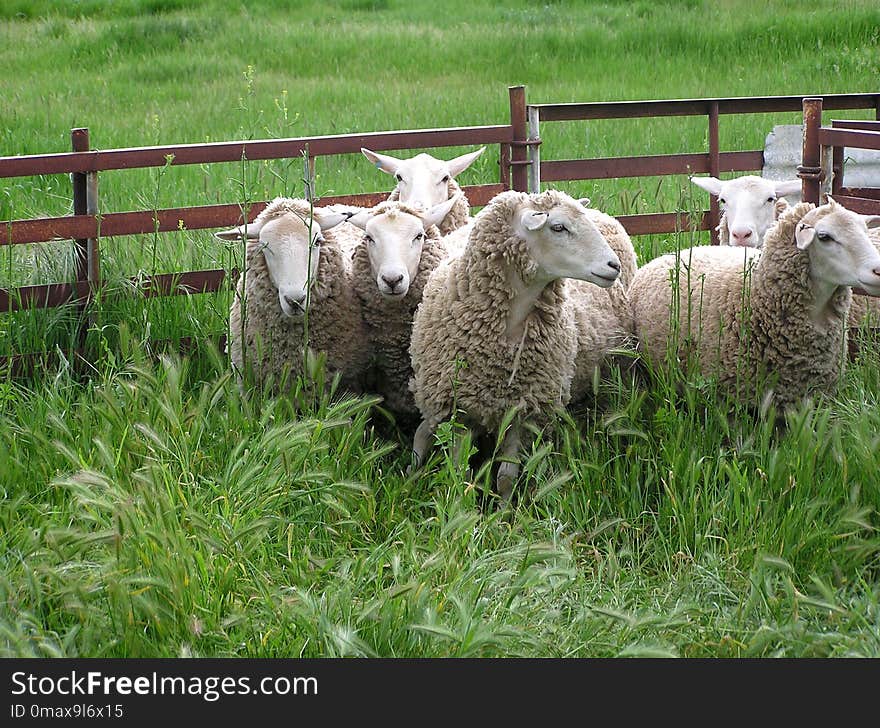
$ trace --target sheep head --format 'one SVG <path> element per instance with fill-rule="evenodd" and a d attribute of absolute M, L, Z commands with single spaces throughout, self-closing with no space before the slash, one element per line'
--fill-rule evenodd
<path fill-rule="evenodd" d="M 734 179 L 722 181 L 714 177 L 693 177 L 690 181 L 718 198 L 719 205 L 726 216 L 731 245 L 747 247 L 761 247 L 765 234 L 786 207 L 781 198 L 787 195 L 800 194 L 801 184 L 800 180 L 775 181 L 752 175 L 748 175 Z"/>
<path fill-rule="evenodd" d="M 394 176 L 397 182 L 398 198 L 400 202 L 418 210 L 427 210 L 450 198 L 450 181 L 470 166 L 484 152 L 485 146 L 476 151 L 448 160 L 441 160 L 424 153 L 409 159 L 399 159 L 389 155 L 384 155 L 362 148 L 363 155 L 379 169 Z"/>
<path fill-rule="evenodd" d="M 880 255 L 869 237 L 868 228 L 880 228 L 880 216 L 863 216 L 848 210 L 828 196 L 828 203 L 809 211 L 795 228 L 795 244 L 799 250 L 806 251 L 810 259 L 810 275 L 814 280 L 833 286 L 861 286 L 874 295 L 880 295 Z"/>
<path fill-rule="evenodd" d="M 314 208 L 312 218 L 289 209 L 279 214 L 260 216 L 252 223 L 232 229 L 215 233 L 215 237 L 226 240 L 245 238 L 253 243 L 253 251 L 264 258 L 270 282 L 278 291 L 279 305 L 283 314 L 288 317 L 300 317 L 305 314 L 308 289 L 316 282 L 320 255 L 320 247 L 324 240 L 323 231 L 331 228 L 348 218 L 348 213 Z"/>
<path fill-rule="evenodd" d="M 583 205 L 568 195 L 558 191 L 549 191 L 542 194 L 529 195 L 519 207 L 515 217 L 515 233 L 526 242 L 528 253 L 535 265 L 534 278 L 539 281 L 550 281 L 560 278 L 574 278 L 588 281 L 602 287 L 612 286 L 620 273 L 620 260 L 596 226 L 589 218 Z"/>
<path fill-rule="evenodd" d="M 365 234 L 362 245 L 366 246 L 372 272 L 375 278 L 379 292 L 385 297 L 395 299 L 404 297 L 408 293 L 411 281 L 417 276 L 427 231 L 431 226 L 439 224 L 460 198 L 460 194 L 425 210 L 415 209 L 397 202 L 387 202 L 368 210 L 364 210 L 351 217 L 348 221 L 364 230 Z"/>

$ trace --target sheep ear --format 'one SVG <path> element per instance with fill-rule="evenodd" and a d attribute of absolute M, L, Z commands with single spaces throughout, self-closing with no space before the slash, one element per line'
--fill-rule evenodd
<path fill-rule="evenodd" d="M 355 214 L 355 210 L 336 209 L 326 208 L 314 208 L 313 213 L 313 218 L 323 230 L 328 230 L 351 218 Z"/>
<path fill-rule="evenodd" d="M 788 201 L 783 197 L 782 197 L 776 201 L 774 213 L 775 219 L 778 219 L 782 213 L 786 211 L 790 207 Z"/>
<path fill-rule="evenodd" d="M 880 227 L 880 215 L 861 215 L 866 224 L 868 228 L 876 228 Z"/>
<path fill-rule="evenodd" d="M 795 235 L 796 241 L 796 245 L 799 250 L 806 250 L 813 241 L 815 236 L 815 232 L 814 228 L 801 222 L 797 225 Z"/>
<path fill-rule="evenodd" d="M 588 208 L 590 207 L 591 203 L 591 199 L 587 197 L 582 197 L 584 198 L 579 198 L 578 201 L 583 207 Z"/>
<path fill-rule="evenodd" d="M 800 195 L 802 188 L 802 184 L 800 180 L 790 180 L 786 181 L 779 181 L 774 184 L 774 190 L 778 198 L 797 194 Z"/>
<path fill-rule="evenodd" d="M 486 147 L 484 146 L 477 151 L 463 155 L 447 161 L 447 167 L 451 176 L 455 177 L 466 169 L 485 151 Z"/>
<path fill-rule="evenodd" d="M 459 193 L 443 202 L 439 203 L 422 214 L 421 218 L 426 229 L 432 225 L 439 225 L 447 215 L 455 204 L 463 197 L 463 193 Z"/>
<path fill-rule="evenodd" d="M 830 195 L 826 194 L 825 197 L 825 204 L 826 204 L 830 205 L 832 209 L 837 208 L 838 204 Z"/>
<path fill-rule="evenodd" d="M 521 222 L 524 228 L 531 231 L 536 231 L 545 225 L 549 217 L 548 213 L 530 210 L 523 211 L 521 218 Z"/>
<path fill-rule="evenodd" d="M 401 162 L 402 161 L 389 155 L 385 155 L 374 152 L 365 148 L 361 148 L 362 154 L 373 164 L 382 171 L 392 175 L 395 175 Z"/>
<path fill-rule="evenodd" d="M 363 209 L 350 216 L 346 221 L 354 225 L 363 230 L 365 230 L 368 222 L 371 216 L 371 209 Z"/>
<path fill-rule="evenodd" d="M 719 195 L 721 188 L 721 181 L 714 177 L 692 177 L 691 182 L 701 188 L 713 195 Z"/>
<path fill-rule="evenodd" d="M 223 240 L 239 240 L 244 236 L 248 240 L 255 240 L 259 239 L 259 232 L 263 225 L 250 224 L 214 233 L 214 237 Z"/>

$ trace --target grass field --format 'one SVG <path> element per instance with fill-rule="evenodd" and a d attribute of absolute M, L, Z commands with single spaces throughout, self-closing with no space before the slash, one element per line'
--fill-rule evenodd
<path fill-rule="evenodd" d="M 0 379 L 0 654 L 68 656 L 797 656 L 880 656 L 880 408 L 880 347 L 865 346 L 834 398 L 804 405 L 783 431 L 720 402 L 708 382 L 661 378 L 649 389 L 602 381 L 601 407 L 568 414 L 528 445 L 520 486 L 526 493 L 511 512 L 498 512 L 481 493 L 487 473 L 471 474 L 452 454 L 453 427 L 443 430 L 438 454 L 420 474 L 404 477 L 408 443 L 367 400 L 319 397 L 300 389 L 289 398 L 240 394 L 224 358 L 207 348 L 191 358 L 154 358 L 144 351 L 147 338 L 217 334 L 225 329 L 229 291 L 179 300 L 110 299 L 96 311 L 90 344 L 105 353 L 92 379 L 82 383 L 63 365 L 25 380 Z M 875 2 L 804 2 L 788 5 L 741 2 L 492 2 L 369 0 L 294 3 L 162 0 L 43 2 L 8 0 L 0 8 L 0 65 L 3 69 L 0 156 L 68 151 L 71 127 L 89 126 L 94 148 L 497 123 L 507 120 L 507 85 L 525 84 L 531 102 L 873 92 L 880 74 L 880 11 Z M 216 203 L 302 193 L 300 161 L 116 172 L 102 178 L 101 209 L 115 211 Z M 707 147 L 704 118 L 547 125 L 542 153 L 551 158 L 702 151 Z M 110 277 L 240 264 L 240 251 L 200 231 L 102 240 L 103 272 Z M 684 177 L 559 185 L 613 214 L 700 207 L 705 203 Z M 0 220 L 66 214 L 71 206 L 68 180 L 58 175 L 0 182 Z M 0 354 L 69 344 L 74 316 L 64 309 L 0 316 Z M 71 269 L 67 244 L 0 249 L 0 286 L 64 279 Z M 388 189 L 390 181 L 357 155 L 322 159 L 315 180 L 320 194 Z M 773 123 L 799 123 L 796 113 L 722 118 L 722 149 L 760 149 Z M 706 237 L 685 234 L 636 239 L 640 260 Z M 467 184 L 497 180 L 498 149 L 493 147 L 460 179 Z M 832 117 L 873 118 L 871 112 L 839 112 Z"/>

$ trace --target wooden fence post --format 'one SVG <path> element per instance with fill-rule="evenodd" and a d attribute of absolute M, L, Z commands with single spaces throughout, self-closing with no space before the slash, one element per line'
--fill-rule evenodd
<path fill-rule="evenodd" d="M 719 105 L 717 101 L 711 101 L 709 108 L 709 172 L 711 177 L 719 178 L 720 172 L 719 122 Z M 711 245 L 719 245 L 719 234 L 717 228 L 720 221 L 720 206 L 716 195 L 710 195 L 710 204 L 709 217 Z"/>
<path fill-rule="evenodd" d="M 512 168 L 510 173 L 512 190 L 528 192 L 527 148 L 528 144 L 528 132 L 526 108 L 525 86 L 509 86 L 510 117 L 513 130 L 513 141 L 511 145 L 510 164 Z"/>
<path fill-rule="evenodd" d="M 820 183 L 822 175 L 821 156 L 821 150 L 818 138 L 818 132 L 821 125 L 822 107 L 822 98 L 809 97 L 803 99 L 803 129 L 802 162 L 797 169 L 798 176 L 802 181 L 802 201 L 820 205 Z"/>

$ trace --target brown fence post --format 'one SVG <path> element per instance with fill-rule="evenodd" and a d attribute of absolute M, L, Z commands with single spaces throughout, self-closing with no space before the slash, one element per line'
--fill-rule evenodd
<path fill-rule="evenodd" d="M 821 149 L 819 144 L 818 133 L 821 125 L 822 107 L 822 98 L 809 97 L 803 99 L 803 131 L 802 162 L 797 169 L 797 173 L 802 181 L 802 201 L 820 204 L 820 183 L 822 174 L 821 159 Z"/>
<path fill-rule="evenodd" d="M 91 263 L 97 266 L 97 255 L 90 255 L 94 241 L 89 239 L 74 239 L 76 259 L 76 278 L 73 295 L 77 300 L 79 314 L 78 330 L 76 340 L 78 349 L 84 349 L 89 323 L 86 312 L 90 296 L 90 292 L 80 296 L 81 285 L 89 282 Z M 74 215 L 84 215 L 89 214 L 89 173 L 72 173 L 73 209 Z M 73 152 L 89 151 L 90 145 L 88 128 L 76 128 L 71 130 L 71 137 Z"/>
<path fill-rule="evenodd" d="M 719 105 L 717 101 L 711 101 L 709 108 L 709 168 L 710 176 L 719 178 L 720 172 L 719 122 Z M 709 217 L 711 245 L 719 245 L 719 236 L 717 228 L 720 221 L 720 207 L 716 195 L 710 195 L 710 204 Z"/>
<path fill-rule="evenodd" d="M 510 152 L 511 174 L 511 188 L 518 191 L 528 192 L 527 152 L 528 132 L 525 91 L 525 86 L 509 86 L 510 115 L 513 139 Z"/>

